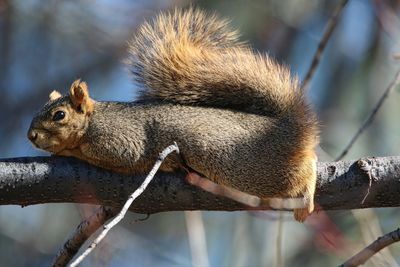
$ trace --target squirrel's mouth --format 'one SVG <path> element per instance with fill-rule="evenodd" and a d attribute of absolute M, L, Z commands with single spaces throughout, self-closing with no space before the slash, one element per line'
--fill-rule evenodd
<path fill-rule="evenodd" d="M 54 153 L 56 152 L 53 152 L 54 148 L 54 146 L 53 145 L 49 145 L 43 146 L 39 144 L 36 142 L 31 141 L 33 142 L 31 142 L 36 148 L 47 151 Z"/>
<path fill-rule="evenodd" d="M 54 138 L 54 136 L 48 134 L 47 132 L 37 128 L 30 128 L 27 135 L 32 144 L 37 148 L 43 150 L 53 153 L 57 153 L 65 148 L 60 144 L 60 142 Z"/>
<path fill-rule="evenodd" d="M 44 146 L 38 146 L 38 148 L 49 152 L 55 154 L 57 154 L 64 150 L 64 147 L 60 147 L 59 145 L 48 145 Z"/>
<path fill-rule="evenodd" d="M 30 140 L 33 146 L 37 148 L 38 149 L 50 152 L 55 154 L 63 150 L 64 148 L 57 143 L 58 144 L 50 144 L 48 143 L 48 139 L 44 138 L 45 139 L 39 139 L 39 138 L 35 140 Z M 41 140 L 46 140 L 45 144 L 41 142 Z"/>

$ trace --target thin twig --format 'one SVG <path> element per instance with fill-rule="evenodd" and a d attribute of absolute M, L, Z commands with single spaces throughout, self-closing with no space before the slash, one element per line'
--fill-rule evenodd
<path fill-rule="evenodd" d="M 301 86 L 302 91 L 306 89 L 312 78 L 318 66 L 321 59 L 322 54 L 335 28 L 338 22 L 339 17 L 343 9 L 346 5 L 348 1 L 349 0 L 342 0 L 336 8 L 332 14 L 326 26 L 323 36 L 318 45 L 318 47 L 313 57 L 312 62 L 305 77 Z"/>
<path fill-rule="evenodd" d="M 397 229 L 391 232 L 380 237 L 358 253 L 341 265 L 339 266 L 342 267 L 351 267 L 358 266 L 365 263 L 371 257 L 382 249 L 396 242 L 400 241 L 400 228 Z"/>
<path fill-rule="evenodd" d="M 168 147 L 161 152 L 157 160 L 152 169 L 138 189 L 137 189 L 131 194 L 119 213 L 119 214 L 108 223 L 103 226 L 103 230 L 85 251 L 77 258 L 72 262 L 70 266 L 73 267 L 77 266 L 86 256 L 90 254 L 93 250 L 106 235 L 111 229 L 113 227 L 123 219 L 129 208 L 135 199 L 143 193 L 151 181 L 161 165 L 164 160 L 168 155 L 174 151 L 179 152 L 179 147 L 175 144 Z"/>
<path fill-rule="evenodd" d="M 352 210 L 352 213 L 357 222 L 358 222 L 362 238 L 362 244 L 364 247 L 371 243 L 378 237 L 383 235 L 382 228 L 381 228 L 379 219 L 374 209 L 364 209 L 362 210 Z M 399 267 L 399 266 L 388 248 L 384 248 L 380 252 L 370 259 L 372 266 L 384 266 Z"/>
<path fill-rule="evenodd" d="M 66 266 L 70 261 L 76 254 L 85 241 L 107 221 L 117 214 L 118 210 L 115 208 L 101 206 L 88 218 L 82 221 L 78 226 L 76 230 L 72 236 L 65 242 L 61 250 L 57 254 L 53 262 L 52 266 Z"/>
<path fill-rule="evenodd" d="M 364 131 L 371 123 L 379 110 L 388 96 L 399 83 L 400 81 L 400 69 L 396 74 L 394 78 L 378 101 L 376 105 L 372 111 L 353 137 L 352 138 L 348 144 L 344 149 L 343 152 L 334 160 L 337 161 L 342 160 L 344 156 L 346 156 L 349 151 L 359 137 Z"/>

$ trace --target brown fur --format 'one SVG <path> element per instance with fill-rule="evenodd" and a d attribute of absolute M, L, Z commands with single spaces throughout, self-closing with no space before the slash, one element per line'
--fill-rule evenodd
<path fill-rule="evenodd" d="M 96 102 L 90 98 L 86 83 L 77 81 L 72 84 L 69 95 L 62 97 L 52 92 L 49 101 L 33 121 L 28 136 L 36 146 L 56 154 L 74 156 L 97 166 L 128 174 L 147 173 L 161 150 L 176 140 L 187 166 L 215 182 L 258 196 L 267 201 L 271 198 L 303 198 L 305 207 L 295 210 L 295 218 L 301 222 L 312 212 L 316 178 L 316 160 L 314 149 L 318 141 L 316 118 L 306 102 L 296 79 L 291 78 L 289 71 L 276 63 L 267 56 L 253 53 L 250 48 L 237 40 L 237 32 L 229 30 L 226 22 L 197 10 L 189 9 L 160 15 L 151 23 L 145 23 L 130 44 L 129 66 L 141 91 L 137 102 L 129 103 Z M 163 164 L 162 169 L 168 172 L 180 167 L 180 160 L 173 156 Z M 67 114 L 62 120 L 54 121 L 54 113 L 61 109 Z"/>

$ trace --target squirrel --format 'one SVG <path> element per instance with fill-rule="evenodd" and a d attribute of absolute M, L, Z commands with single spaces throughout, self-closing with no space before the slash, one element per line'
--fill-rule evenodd
<path fill-rule="evenodd" d="M 175 171 L 182 167 L 182 161 L 193 171 L 218 184 L 256 196 L 266 201 L 273 198 L 301 198 L 304 206 L 294 209 L 295 220 L 303 221 L 313 212 L 316 181 L 316 158 L 314 149 L 318 143 L 318 125 L 316 117 L 300 88 L 298 79 L 292 77 L 288 69 L 280 65 L 268 56 L 253 51 L 247 43 L 239 41 L 238 31 L 230 29 L 228 21 L 194 8 L 184 10 L 179 9 L 158 15 L 153 21 L 143 23 L 129 44 L 128 67 L 139 89 L 138 100 L 131 102 L 100 102 L 90 98 L 88 85 L 79 79 L 73 82 L 67 95 L 63 96 L 55 90 L 49 96 L 49 100 L 33 119 L 27 136 L 36 147 L 57 155 L 72 156 L 97 166 L 127 175 L 147 174 L 156 160 L 159 152 L 174 142 L 178 145 L 181 154 L 169 156 L 160 169 L 164 171 Z"/>

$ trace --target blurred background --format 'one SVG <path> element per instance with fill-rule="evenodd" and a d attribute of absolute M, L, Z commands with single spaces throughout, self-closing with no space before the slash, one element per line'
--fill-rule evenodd
<path fill-rule="evenodd" d="M 192 4 L 231 19 L 233 26 L 241 30 L 243 40 L 248 40 L 256 50 L 268 53 L 289 68 L 302 79 L 307 70 L 329 17 L 339 2 L 330 0 L 202 1 L 144 0 L 140 1 L 118 0 L 78 1 L 0 0 L 0 158 L 46 155 L 32 147 L 25 136 L 33 115 L 47 101 L 49 93 L 55 89 L 65 93 L 74 79 L 81 78 L 89 83 L 93 99 L 129 101 L 135 97 L 135 89 L 122 62 L 126 55 L 126 43 L 140 23 L 161 11 Z M 293 221 L 292 215 L 287 213 L 213 212 L 174 212 L 152 215 L 147 221 L 135 222 L 144 215 L 131 214 L 109 234 L 107 238 L 81 266 L 326 266 L 337 266 L 377 237 L 398 227 L 398 210 L 389 208 L 376 210 L 321 212 L 302 224 Z M 400 1 L 366 0 L 350 0 L 325 51 L 308 93 L 321 121 L 321 147 L 326 153 L 322 160 L 331 160 L 338 156 L 372 109 L 400 66 L 400 44 Z M 47 204 L 22 208 L 18 206 L 0 206 L 0 266 L 48 266 L 55 254 L 83 217 L 89 216 L 94 207 L 71 204 Z M 379 156 L 400 155 L 400 92 L 397 88 L 390 96 L 367 131 L 361 136 L 346 158 L 355 159 L 364 156 Z M 400 246 L 395 244 L 370 260 L 365 266 L 396 266 L 400 259 Z"/>

